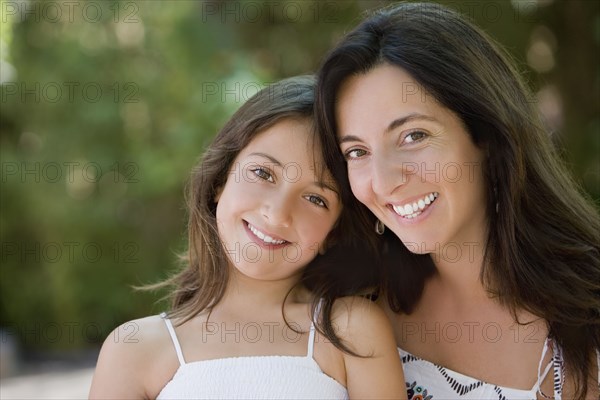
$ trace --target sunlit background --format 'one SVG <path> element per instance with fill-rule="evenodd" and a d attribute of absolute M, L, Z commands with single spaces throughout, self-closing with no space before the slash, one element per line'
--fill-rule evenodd
<path fill-rule="evenodd" d="M 0 397 L 84 397 L 100 345 L 113 328 L 124 321 L 160 312 L 167 306 L 157 300 L 165 293 L 135 293 L 131 286 L 159 281 L 176 269 L 176 254 L 184 249 L 186 217 L 182 191 L 190 170 L 209 140 L 240 105 L 268 83 L 292 75 L 314 72 L 327 49 L 360 20 L 363 11 L 390 3 L 383 1 L 259 1 L 235 2 L 213 1 L 0 1 L 0 147 L 1 164 Z M 596 0 L 557 0 L 470 1 L 441 1 L 469 16 L 509 50 L 526 77 L 555 142 L 582 188 L 600 205 L 600 5 Z"/>

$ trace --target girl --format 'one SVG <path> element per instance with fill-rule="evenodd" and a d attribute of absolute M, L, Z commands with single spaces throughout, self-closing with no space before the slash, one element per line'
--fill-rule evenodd
<path fill-rule="evenodd" d="M 409 397 L 421 399 L 523 399 L 598 398 L 598 350 L 600 346 L 600 221 L 597 210 L 582 196 L 559 159 L 521 78 L 506 56 L 483 32 L 453 11 L 438 5 L 401 3 L 374 13 L 345 37 L 326 57 L 319 74 L 316 107 L 326 162 L 332 171 L 345 160 L 353 194 L 377 216 L 377 232 L 386 234 L 388 270 L 380 299 L 391 320 L 404 362 Z"/>
<path fill-rule="evenodd" d="M 285 399 L 298 398 L 340 399 L 347 398 L 406 398 L 400 359 L 385 314 L 367 299 L 346 297 L 335 299 L 340 290 L 339 286 L 316 279 L 327 264 L 327 255 L 315 258 L 318 253 L 326 253 L 342 229 L 351 236 L 356 217 L 342 202 L 351 199 L 348 189 L 334 181 L 315 154 L 321 154 L 312 132 L 314 78 L 300 77 L 286 80 L 262 90 L 241 107 L 216 137 L 193 174 L 190 187 L 189 260 L 188 267 L 170 281 L 176 285 L 172 311 L 167 315 L 148 317 L 127 323 L 118 328 L 122 334 L 109 336 L 101 350 L 90 394 L 90 398 L 261 398 Z M 133 329 L 136 333 L 126 341 L 114 341 L 113 337 L 122 338 Z M 351 274 L 353 265 L 345 265 Z"/>

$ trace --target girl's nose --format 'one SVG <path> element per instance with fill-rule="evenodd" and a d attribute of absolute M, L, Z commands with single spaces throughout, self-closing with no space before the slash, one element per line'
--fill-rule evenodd
<path fill-rule="evenodd" d="M 261 212 L 263 216 L 268 222 L 272 226 L 288 227 L 291 223 L 292 219 L 292 199 L 284 193 L 279 195 L 265 198 L 263 203 Z"/>

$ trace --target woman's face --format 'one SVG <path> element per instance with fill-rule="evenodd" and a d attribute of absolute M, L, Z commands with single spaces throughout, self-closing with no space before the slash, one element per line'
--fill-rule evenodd
<path fill-rule="evenodd" d="M 355 75 L 344 82 L 338 94 L 336 114 L 340 147 L 348 163 L 348 173 L 354 195 L 364 204 L 416 254 L 437 253 L 451 246 L 468 247 L 481 246 L 485 237 L 486 217 L 485 185 L 482 172 L 483 152 L 473 144 L 461 120 L 451 111 L 440 104 L 430 95 L 407 73 L 399 67 L 384 64 L 374 68 L 365 74 Z"/>
<path fill-rule="evenodd" d="M 319 149 L 313 149 L 312 143 L 311 124 L 309 120 L 286 119 L 279 122 L 256 136 L 237 156 L 230 170 L 227 182 L 217 196 L 217 224 L 220 237 L 232 266 L 246 277 L 264 280 L 277 280 L 292 277 L 314 258 L 339 217 L 342 207 L 336 188 L 328 174 L 323 175 L 315 167 L 324 163 L 315 163 L 314 154 L 320 154 Z"/>

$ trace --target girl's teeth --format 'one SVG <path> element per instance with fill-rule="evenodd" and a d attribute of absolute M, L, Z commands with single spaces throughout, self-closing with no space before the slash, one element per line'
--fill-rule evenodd
<path fill-rule="evenodd" d="M 404 211 L 406 215 L 409 215 L 413 213 L 413 210 L 411 205 L 410 204 L 406 204 L 404 207 Z"/>
<path fill-rule="evenodd" d="M 249 229 L 260 239 L 269 244 L 282 244 L 286 241 L 282 240 L 276 240 L 269 236 L 264 234 L 258 230 L 253 226 L 249 224 L 248 225 Z"/>
<path fill-rule="evenodd" d="M 418 206 L 420 210 L 422 210 L 426 207 L 425 206 L 424 200 L 419 200 L 418 202 Z"/>
<path fill-rule="evenodd" d="M 429 197 L 430 196 L 425 196 L 424 201 L 425 204 L 428 205 L 432 202 L 431 201 Z"/>

